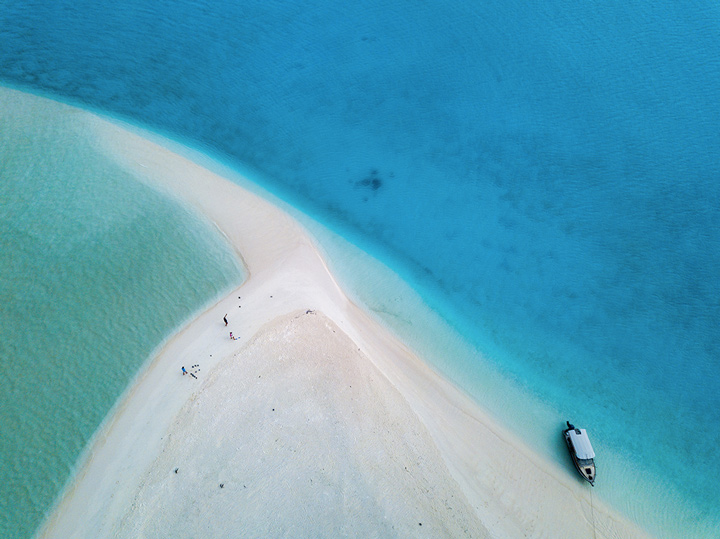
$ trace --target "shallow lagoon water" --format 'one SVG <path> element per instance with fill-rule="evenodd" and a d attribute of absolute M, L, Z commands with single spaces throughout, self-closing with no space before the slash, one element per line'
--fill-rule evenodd
<path fill-rule="evenodd" d="M 0 458 L 3 463 L 0 485 L 0 534 L 4 537 L 29 537 L 72 473 L 84 447 L 115 403 L 149 357 L 176 328 L 204 306 L 244 278 L 239 259 L 213 227 L 185 207 L 144 185 L 94 148 L 72 108 L 0 88 L 0 201 L 0 237 L 0 325 L 3 329 L 0 352 L 4 383 L 0 394 Z"/>
<path fill-rule="evenodd" d="M 330 3 L 247 2 L 217 5 L 200 2 L 126 2 L 122 11 L 97 2 L 37 2 L 11 5 L 0 14 L 0 77 L 8 82 L 61 96 L 157 130 L 251 172 L 267 188 L 382 260 L 419 291 L 432 310 L 462 336 L 470 351 L 439 359 L 447 371 L 483 404 L 548 455 L 565 459 L 558 433 L 565 419 L 589 428 L 605 462 L 599 466 L 598 493 L 659 536 L 713 536 L 718 528 L 713 481 L 720 469 L 695 450 L 692 442 L 699 431 L 711 445 L 720 438 L 717 391 L 720 342 L 720 260 L 718 154 L 720 58 L 716 37 L 720 24 L 715 4 L 703 2 L 589 6 L 555 0 L 536 7 L 515 4 L 362 2 L 339 9 Z M 518 394 L 512 405 L 485 391 L 490 370 Z M 357 281 L 357 287 L 380 312 L 388 290 Z"/>

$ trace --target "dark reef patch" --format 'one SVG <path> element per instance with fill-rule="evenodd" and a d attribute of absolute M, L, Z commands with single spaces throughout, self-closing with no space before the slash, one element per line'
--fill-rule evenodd
<path fill-rule="evenodd" d="M 355 182 L 354 185 L 358 188 L 369 189 L 375 192 L 379 190 L 383 185 L 383 179 L 381 178 L 377 169 L 372 169 L 368 175 L 362 179 Z"/>

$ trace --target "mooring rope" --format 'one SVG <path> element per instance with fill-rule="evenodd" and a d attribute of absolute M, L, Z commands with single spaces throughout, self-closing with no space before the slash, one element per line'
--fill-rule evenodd
<path fill-rule="evenodd" d="M 593 496 L 593 490 L 591 486 L 590 493 L 591 514 L 591 518 L 593 530 L 593 538 L 596 539 L 596 531 L 594 515 Z"/>

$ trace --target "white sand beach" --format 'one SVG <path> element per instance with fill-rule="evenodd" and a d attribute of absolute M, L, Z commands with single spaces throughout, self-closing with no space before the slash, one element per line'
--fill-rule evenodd
<path fill-rule="evenodd" d="M 95 439 L 75 482 L 66 492 L 38 535 L 51 538 L 152 537 L 385 537 L 390 536 L 628 538 L 645 536 L 642 531 L 591 496 L 592 490 L 561 467 L 538 456 L 398 340 L 388 330 L 347 298 L 329 271 L 311 237 L 293 218 L 262 198 L 140 136 L 88 114 L 82 122 L 100 145 L 146 182 L 204 213 L 227 238 L 244 262 L 249 276 L 245 283 L 180 330 L 150 362 Z M 180 373 L 183 366 L 197 377 Z M 230 330 L 240 339 L 229 339 Z"/>

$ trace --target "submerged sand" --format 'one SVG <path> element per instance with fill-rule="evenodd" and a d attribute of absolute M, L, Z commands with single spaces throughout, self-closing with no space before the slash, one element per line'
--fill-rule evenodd
<path fill-rule="evenodd" d="M 348 299 L 330 273 L 311 237 L 295 220 L 268 201 L 135 134 L 87 114 L 78 120 L 85 132 L 140 179 L 204 214 L 229 240 L 247 266 L 248 281 L 177 333 L 149 364 L 96 437 L 75 480 L 41 530 L 40 537 L 338 537 L 428 536 L 433 537 L 643 537 L 643 532 L 593 498 L 589 488 L 562 468 L 539 457 L 417 356 L 374 319 Z M 195 375 L 182 376 L 182 365 Z M 241 338 L 231 341 L 229 330 Z M 228 312 L 229 327 L 221 319 Z"/>

